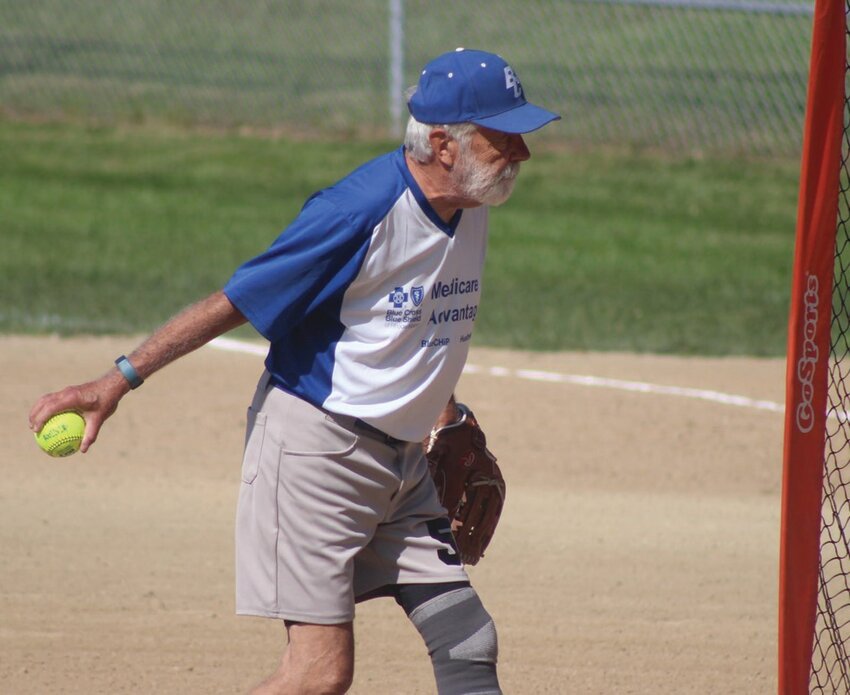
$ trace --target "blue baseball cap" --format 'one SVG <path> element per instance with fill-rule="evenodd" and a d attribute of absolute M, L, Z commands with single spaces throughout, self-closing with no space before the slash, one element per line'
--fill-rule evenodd
<path fill-rule="evenodd" d="M 458 48 L 436 58 L 427 64 L 421 74 L 416 91 L 408 102 L 408 110 L 418 122 L 433 124 L 451 124 L 469 122 L 506 133 L 526 133 L 536 130 L 561 116 L 528 102 L 518 76 L 508 63 L 498 55 L 478 50 Z"/>

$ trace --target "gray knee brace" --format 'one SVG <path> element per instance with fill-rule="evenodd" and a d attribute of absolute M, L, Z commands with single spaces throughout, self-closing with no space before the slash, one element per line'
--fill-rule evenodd
<path fill-rule="evenodd" d="M 426 642 L 433 665 L 439 695 L 497 695 L 501 693 L 496 672 L 498 648 L 495 626 L 474 589 L 467 587 L 445 593 L 429 600 L 412 611 L 409 617 Z"/>

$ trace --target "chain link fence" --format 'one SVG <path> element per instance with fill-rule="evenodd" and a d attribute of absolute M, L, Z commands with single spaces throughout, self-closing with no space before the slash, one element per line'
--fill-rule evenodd
<path fill-rule="evenodd" d="M 398 134 L 403 87 L 415 83 L 420 68 L 431 57 L 460 45 L 498 52 L 513 64 L 532 100 L 561 113 L 565 119 L 537 135 L 581 144 L 649 147 L 691 152 L 727 152 L 765 155 L 798 153 L 801 141 L 812 16 L 812 3 L 711 0 L 361 0 L 355 3 L 336 0 L 61 0 L 0 0 L 0 110 L 7 118 L 66 118 L 108 123 L 133 121 L 377 136 Z"/>

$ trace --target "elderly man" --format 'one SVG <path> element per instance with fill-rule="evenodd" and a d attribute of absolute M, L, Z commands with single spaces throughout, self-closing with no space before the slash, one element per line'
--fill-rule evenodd
<path fill-rule="evenodd" d="M 521 164 L 530 155 L 522 136 L 559 117 L 527 102 L 517 74 L 499 55 L 460 48 L 428 63 L 408 104 L 411 114 L 403 148 L 373 160 L 309 199 L 296 219 L 264 253 L 240 267 L 223 289 L 178 314 L 99 379 L 42 397 L 31 410 L 30 423 L 36 432 L 53 413 L 76 408 L 88 421 L 82 450 L 87 451 L 123 396 L 160 368 L 247 320 L 271 342 L 265 368 L 250 408 L 236 525 L 236 612 L 285 620 L 289 640 L 278 670 L 254 689 L 256 693 L 342 693 L 352 684 L 354 655 L 353 620 L 356 601 L 391 595 L 403 608 L 426 642 L 440 693 L 498 693 L 496 631 L 458 557 L 445 510 L 440 506 L 420 444 L 434 425 L 453 422 L 458 416 L 452 394 L 464 365 L 479 302 L 487 236 L 487 207 L 508 199 Z"/>

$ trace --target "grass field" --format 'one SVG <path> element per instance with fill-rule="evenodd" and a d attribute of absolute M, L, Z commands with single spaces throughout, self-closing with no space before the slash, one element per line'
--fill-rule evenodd
<path fill-rule="evenodd" d="M 712 160 L 542 147 L 526 166 L 511 202 L 493 212 L 484 298 L 475 340 L 480 345 L 556 350 L 573 349 L 648 351 L 665 353 L 780 355 L 784 353 L 798 170 L 796 160 Z M 105 333 L 147 331 L 186 304 L 221 286 L 239 263 L 266 247 L 297 212 L 307 195 L 341 176 L 367 158 L 395 146 L 391 143 L 319 142 L 145 129 L 95 129 L 78 126 L 0 122 L 0 214 L 4 252 L 0 256 L 0 331 L 9 332 Z"/>
<path fill-rule="evenodd" d="M 354 5 L 336 0 L 282 0 L 272 3 L 186 0 L 177 4 L 163 0 L 74 0 L 30 0 L 26 3 L 0 0 L 0 104 L 6 112 L 121 121 L 268 126 L 286 124 L 291 128 L 353 132 L 389 132 L 388 0 L 362 0 Z M 458 3 L 447 0 L 405 0 L 404 85 L 414 84 L 421 66 L 435 55 L 462 45 L 500 52 L 514 64 L 531 96 L 567 116 L 557 129 L 542 136 L 581 142 L 614 142 L 702 150 L 711 149 L 786 153 L 799 151 L 811 28 L 811 16 L 640 6 L 605 2 L 492 0 Z"/>

